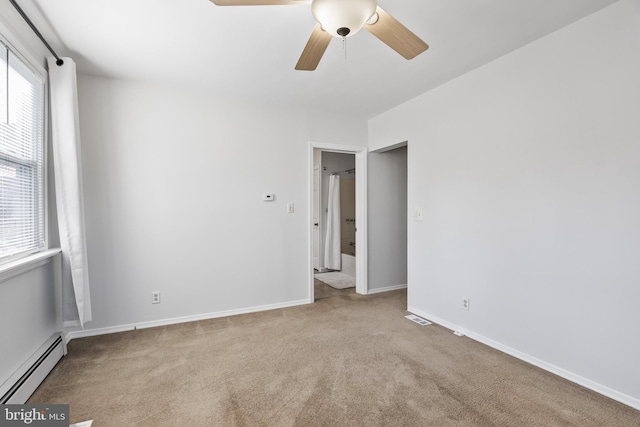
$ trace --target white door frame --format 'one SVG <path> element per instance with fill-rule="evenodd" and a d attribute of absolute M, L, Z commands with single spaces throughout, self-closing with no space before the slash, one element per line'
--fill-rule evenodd
<path fill-rule="evenodd" d="M 313 200 L 312 204 L 313 208 L 312 216 L 313 222 L 313 266 L 314 270 L 325 269 L 323 261 L 324 257 L 320 254 L 324 254 L 324 243 L 321 237 L 323 234 L 323 229 L 321 205 L 322 195 L 322 172 L 321 168 L 322 152 L 314 149 L 313 184 Z"/>
<path fill-rule="evenodd" d="M 363 295 L 368 294 L 367 269 L 367 169 L 367 147 L 346 145 L 309 141 L 308 155 L 308 258 L 309 304 L 314 302 L 313 242 L 313 183 L 314 149 L 317 148 L 323 151 L 351 154 L 355 154 L 356 178 L 356 226 L 357 230 L 356 237 L 356 292 Z"/>

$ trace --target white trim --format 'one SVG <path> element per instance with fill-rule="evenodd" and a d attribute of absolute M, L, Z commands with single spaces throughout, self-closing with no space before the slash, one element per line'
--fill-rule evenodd
<path fill-rule="evenodd" d="M 45 55 L 41 56 L 41 60 L 36 59 L 42 54 L 39 51 L 36 55 L 33 50 L 21 39 L 20 32 L 8 26 L 3 19 L 4 15 L 0 15 L 0 40 L 7 46 L 37 74 L 46 81 L 47 79 L 47 71 L 43 65 L 45 61 Z"/>
<path fill-rule="evenodd" d="M 403 147 L 408 146 L 408 140 L 405 140 L 405 141 L 381 147 L 374 149 L 370 149 L 369 152 L 374 153 L 383 153 L 399 148 Z"/>
<path fill-rule="evenodd" d="M 0 283 L 4 282 L 12 278 L 49 263 L 51 258 L 60 253 L 60 249 L 49 249 L 47 250 L 41 251 L 19 259 L 0 265 Z"/>
<path fill-rule="evenodd" d="M 103 335 L 116 333 L 121 332 L 131 331 L 136 329 L 136 324 L 129 324 L 127 325 L 123 325 L 110 327 L 91 329 L 82 329 L 74 331 L 67 331 L 65 334 L 64 339 L 67 344 L 72 340 L 78 338 L 82 338 Z"/>
<path fill-rule="evenodd" d="M 317 148 L 323 151 L 328 151 L 340 153 L 354 154 L 356 153 L 367 152 L 368 148 L 364 146 L 347 145 L 330 143 L 321 142 L 315 141 L 308 141 L 312 148 Z"/>
<path fill-rule="evenodd" d="M 379 288 L 369 289 L 367 294 L 371 294 L 380 293 L 398 290 L 407 288 L 407 284 L 400 284 L 402 285 L 397 285 Z"/>
<path fill-rule="evenodd" d="M 308 262 L 307 269 L 308 273 L 309 295 L 308 303 L 314 303 L 313 242 L 313 183 L 314 149 L 340 153 L 354 154 L 356 169 L 356 223 L 357 227 L 356 242 L 357 253 L 356 258 L 356 292 L 363 295 L 368 294 L 367 261 L 367 161 L 368 148 L 363 146 L 355 146 L 309 141 L 308 154 Z"/>
<path fill-rule="evenodd" d="M 187 316 L 144 322 L 101 328 L 80 330 L 67 332 L 65 336 L 65 341 L 68 342 L 73 339 L 114 333 L 127 331 L 157 327 L 209 319 L 218 318 L 264 311 L 284 308 L 308 304 L 308 300 L 300 300 L 245 308 Z"/>
<path fill-rule="evenodd" d="M 307 280 L 309 291 L 308 303 L 314 303 L 315 298 L 314 291 L 314 280 L 313 257 L 313 200 L 313 181 L 314 155 L 314 144 L 309 141 L 308 152 L 308 161 L 311 171 L 310 170 L 311 177 L 308 183 L 308 224 L 307 228 L 308 236 L 307 235 L 310 251 L 308 259 L 307 271 L 308 273 Z"/>
<path fill-rule="evenodd" d="M 552 364 L 493 340 L 471 331 L 465 330 L 456 325 L 425 312 L 408 306 L 407 311 L 408 311 L 440 325 L 448 329 L 455 331 L 456 335 L 466 336 L 474 340 L 512 356 L 566 379 L 605 396 L 636 409 L 640 410 L 640 400 L 615 390 Z"/>
<path fill-rule="evenodd" d="M 356 153 L 355 159 L 356 165 L 356 224 L 357 228 L 356 239 L 356 292 L 364 295 L 368 294 L 368 252 L 367 197 L 367 179 L 368 175 L 367 168 L 367 164 L 368 148 L 364 147 L 362 151 Z"/>
<path fill-rule="evenodd" d="M 63 345 L 57 345 L 41 363 L 37 365 L 39 359 L 43 357 L 57 340 L 61 337 L 61 333 L 55 333 L 42 344 L 0 387 L 0 399 L 16 385 L 20 386 L 14 392 L 14 394 L 3 404 L 24 404 L 27 400 L 57 363 L 64 355 Z M 27 378 L 22 384 L 18 384 L 24 376 L 31 372 Z"/>

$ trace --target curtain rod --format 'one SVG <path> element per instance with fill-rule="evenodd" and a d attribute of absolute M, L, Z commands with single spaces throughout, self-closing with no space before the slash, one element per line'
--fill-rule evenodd
<path fill-rule="evenodd" d="M 346 173 L 350 174 L 355 172 L 357 170 L 355 168 L 349 169 L 343 171 L 335 172 L 330 173 L 333 175 L 337 175 L 342 173 Z"/>
<path fill-rule="evenodd" d="M 15 0 L 10 0 L 11 3 L 18 12 L 30 27 L 37 36 L 52 54 L 56 59 L 56 63 L 59 67 L 65 63 L 56 53 L 44 38 L 42 35 L 29 18 L 20 7 Z"/>

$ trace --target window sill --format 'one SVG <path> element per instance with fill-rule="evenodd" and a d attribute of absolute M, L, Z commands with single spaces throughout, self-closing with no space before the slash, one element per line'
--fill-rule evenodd
<path fill-rule="evenodd" d="M 8 263 L 0 265 L 0 283 L 4 282 L 12 278 L 44 265 L 51 261 L 49 259 L 60 253 L 61 249 L 55 248 L 57 249 L 48 249 Z"/>

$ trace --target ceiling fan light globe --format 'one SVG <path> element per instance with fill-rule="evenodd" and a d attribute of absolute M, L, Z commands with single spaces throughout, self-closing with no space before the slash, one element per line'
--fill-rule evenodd
<path fill-rule="evenodd" d="M 341 38 L 351 36 L 359 31 L 367 20 L 375 14 L 377 5 L 377 0 L 312 0 L 311 10 L 314 17 L 330 35 Z M 345 28 L 349 30 L 347 36 L 343 36 L 337 31 Z M 343 33 L 346 31 L 342 30 L 340 32 Z"/>

